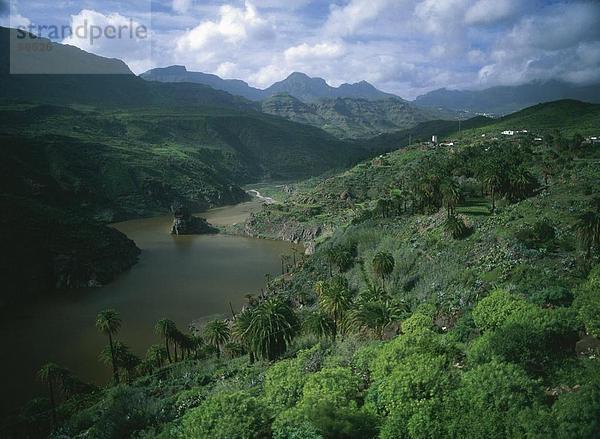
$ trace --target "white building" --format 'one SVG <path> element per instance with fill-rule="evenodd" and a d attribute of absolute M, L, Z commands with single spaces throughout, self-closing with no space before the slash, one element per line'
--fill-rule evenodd
<path fill-rule="evenodd" d="M 512 130 L 506 130 L 501 133 L 503 135 L 512 136 L 516 133 Z"/>

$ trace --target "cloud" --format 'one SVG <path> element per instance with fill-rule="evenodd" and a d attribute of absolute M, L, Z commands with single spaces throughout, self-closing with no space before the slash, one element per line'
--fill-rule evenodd
<path fill-rule="evenodd" d="M 326 42 L 324 43 L 319 43 L 312 45 L 305 43 L 286 49 L 284 53 L 285 59 L 291 62 L 295 62 L 305 60 L 312 60 L 335 59 L 343 56 L 346 52 L 342 43 L 330 43 Z"/>
<path fill-rule="evenodd" d="M 151 42 L 149 28 L 140 22 L 124 16 L 118 13 L 104 14 L 94 10 L 85 9 L 76 14 L 71 16 L 70 28 L 74 31 L 71 35 L 64 38 L 62 43 L 72 45 L 86 51 L 110 58 L 118 58 L 124 60 L 135 73 L 146 71 L 152 65 L 151 52 Z M 92 29 L 102 30 L 103 34 L 97 38 L 92 38 Z"/>
<path fill-rule="evenodd" d="M 535 15 L 525 16 L 513 26 L 504 38 L 499 39 L 490 51 L 490 62 L 482 67 L 478 73 L 478 80 L 484 84 L 511 84 L 528 82 L 534 79 L 561 79 L 577 83 L 590 83 L 600 81 L 600 18 L 600 4 L 589 2 L 565 3 L 551 5 Z"/>
<path fill-rule="evenodd" d="M 465 16 L 465 22 L 468 24 L 488 24 L 511 17 L 519 10 L 519 5 L 517 1 L 513 0 L 479 0 L 467 9 Z"/>
<path fill-rule="evenodd" d="M 331 85 L 367 80 L 383 90 L 409 98 L 436 88 L 469 88 L 521 83 L 536 79 L 560 79 L 580 83 L 600 81 L 600 4 L 597 0 L 293 0 L 286 1 L 276 0 L 152 0 L 152 14 L 146 9 L 150 1 L 86 0 L 86 8 L 103 16 L 89 16 L 97 22 L 115 21 L 119 17 L 134 17 L 138 22 L 152 22 L 152 57 L 135 44 L 103 42 L 92 47 L 84 42 L 69 42 L 101 55 L 122 58 L 138 73 L 145 65 L 153 67 L 184 63 L 189 69 L 245 80 L 255 86 L 266 87 L 295 71 L 325 78 Z M 35 23 L 64 22 L 64 17 L 81 16 L 80 3 L 69 0 L 56 2 L 19 2 L 23 21 L 30 20 Z"/>
<path fill-rule="evenodd" d="M 192 0 L 173 0 L 172 3 L 172 9 L 177 13 L 182 14 L 186 14 L 189 10 L 192 4 Z"/>
<path fill-rule="evenodd" d="M 9 0 L 0 0 L 0 26 L 10 27 L 17 28 L 21 27 L 26 28 L 32 24 L 30 19 L 20 14 L 16 2 L 9 2 Z"/>
<path fill-rule="evenodd" d="M 338 36 L 347 36 L 359 33 L 365 29 L 363 28 L 381 15 L 384 11 L 394 3 L 394 0 L 372 0 L 368 1 L 360 0 L 351 0 L 347 5 L 342 7 L 335 4 L 331 6 L 330 14 L 324 27 L 326 33 Z M 398 7 L 400 2 L 396 1 Z"/>
<path fill-rule="evenodd" d="M 234 7 L 229 5 L 225 5 L 221 7 L 219 13 L 220 17 L 218 21 L 214 21 L 206 20 L 180 37 L 177 42 L 177 49 L 179 52 L 188 51 L 196 51 L 204 49 L 211 46 L 226 44 L 235 44 L 254 39 L 258 40 L 272 38 L 274 34 L 274 28 L 269 22 L 260 16 L 257 10 L 250 2 L 246 2 L 244 9 Z"/>

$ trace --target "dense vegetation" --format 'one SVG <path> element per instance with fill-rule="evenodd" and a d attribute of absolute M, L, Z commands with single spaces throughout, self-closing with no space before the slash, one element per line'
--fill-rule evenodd
<path fill-rule="evenodd" d="M 60 366 L 48 365 L 39 374 L 49 387 L 49 396 L 31 402 L 11 429 L 17 437 L 34 437 L 54 426 L 54 436 L 84 437 L 345 438 L 531 437 L 592 438 L 600 436 L 600 371 L 598 356 L 600 329 L 600 201 L 598 197 L 600 174 L 598 145 L 585 142 L 573 124 L 557 132 L 527 120 L 528 133 L 503 137 L 495 125 L 457 134 L 453 145 L 439 146 L 423 143 L 379 157 L 327 179 L 314 179 L 291 187 L 264 189 L 281 202 L 267 207 L 246 225 L 245 233 L 284 237 L 293 228 L 297 237 L 316 245 L 313 256 L 291 255 L 282 260 L 282 277 L 268 280 L 262 294 L 248 297 L 248 305 L 229 320 L 215 320 L 187 335 L 166 318 L 156 324 L 157 342 L 143 360 L 132 355 L 117 336 L 121 322 L 117 312 L 110 309 L 98 316 L 97 327 L 108 340 L 101 357 L 114 372 L 114 385 L 101 390 L 83 386 Z M 584 121 L 580 133 L 589 136 L 591 127 Z"/>

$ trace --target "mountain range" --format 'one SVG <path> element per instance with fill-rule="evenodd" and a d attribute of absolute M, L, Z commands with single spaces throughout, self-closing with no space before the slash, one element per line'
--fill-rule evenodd
<path fill-rule="evenodd" d="M 399 97 L 392 94 L 382 92 L 364 80 L 354 84 L 343 84 L 338 87 L 331 87 L 323 78 L 312 78 L 303 73 L 295 72 L 282 81 L 278 82 L 263 90 L 249 86 L 246 82 L 239 80 L 226 80 L 215 75 L 198 72 L 189 72 L 185 66 L 169 66 L 171 67 L 153 69 L 140 75 L 144 80 L 162 82 L 184 82 L 201 84 L 255 101 L 261 101 L 279 93 L 287 93 L 304 102 L 308 103 L 325 98 L 352 98 L 374 100 Z"/>
<path fill-rule="evenodd" d="M 472 113 L 482 113 L 500 116 L 510 113 L 541 103 L 565 99 L 572 99 L 594 103 L 600 103 L 600 84 L 582 86 L 570 84 L 562 81 L 553 80 L 549 81 L 536 81 L 526 84 L 515 86 L 500 86 L 479 90 L 449 90 L 445 88 L 438 89 L 416 98 L 414 104 L 422 107 L 441 108 L 458 111 L 464 111 Z"/>

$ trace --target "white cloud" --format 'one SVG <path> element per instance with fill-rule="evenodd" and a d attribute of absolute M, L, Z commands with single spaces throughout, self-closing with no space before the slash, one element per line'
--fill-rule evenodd
<path fill-rule="evenodd" d="M 325 42 L 323 43 L 319 43 L 312 45 L 305 43 L 286 49 L 284 53 L 285 59 L 289 62 L 295 62 L 305 60 L 312 60 L 335 59 L 343 56 L 346 52 L 342 43 L 333 43 Z"/>
<path fill-rule="evenodd" d="M 508 18 L 515 14 L 519 8 L 519 4 L 514 0 L 478 0 L 466 11 L 465 18 L 465 22 L 468 24 L 486 24 L 491 23 Z"/>
<path fill-rule="evenodd" d="M 151 44 L 149 28 L 140 22 L 116 13 L 106 15 L 94 10 L 84 9 L 77 14 L 71 16 L 71 23 L 72 35 L 63 39 L 62 43 L 76 46 L 83 50 L 107 57 L 123 59 L 135 73 L 146 71 L 152 65 L 151 54 Z M 93 39 L 93 32 L 102 31 L 102 36 Z"/>
<path fill-rule="evenodd" d="M 172 3 L 172 10 L 180 14 L 186 14 L 189 10 L 192 4 L 192 0 L 173 0 Z"/>
<path fill-rule="evenodd" d="M 331 8 L 330 14 L 324 27 L 326 33 L 338 36 L 347 36 L 364 31 L 364 27 L 381 15 L 387 8 L 391 7 L 394 3 L 400 7 L 399 0 L 372 0 L 368 1 L 360 0 L 352 0 L 345 6 L 341 7 L 334 4 Z"/>
<path fill-rule="evenodd" d="M 177 42 L 177 50 L 181 52 L 184 51 L 198 51 L 214 45 L 222 45 L 223 43 L 234 44 L 253 39 L 267 39 L 272 37 L 274 33 L 274 28 L 270 23 L 259 15 L 257 10 L 250 2 L 246 2 L 244 9 L 236 8 L 229 5 L 222 6 L 219 11 L 220 17 L 218 21 L 204 21 L 194 28 L 186 32 Z"/>

